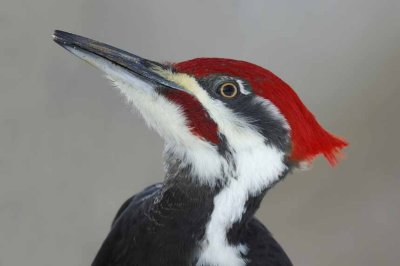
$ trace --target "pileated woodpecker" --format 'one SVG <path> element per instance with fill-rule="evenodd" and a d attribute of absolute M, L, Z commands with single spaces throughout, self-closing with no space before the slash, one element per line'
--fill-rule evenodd
<path fill-rule="evenodd" d="M 316 156 L 322 153 L 331 164 L 336 164 L 336 154 L 347 145 L 346 141 L 329 133 L 320 126 L 311 112 L 306 108 L 297 95 L 288 85 L 268 70 L 247 62 L 220 58 L 200 58 L 178 63 L 162 64 L 142 58 L 103 43 L 62 31 L 54 31 L 54 41 L 75 55 L 105 72 L 106 76 L 126 97 L 129 103 L 137 108 L 149 126 L 156 130 L 165 140 L 164 158 L 166 175 L 163 182 L 149 187 L 128 199 L 118 211 L 108 235 L 93 262 L 92 266 L 150 266 L 155 265 L 240 266 L 244 265 L 283 266 L 293 265 L 281 247 L 264 226 L 254 216 L 266 192 L 292 169 L 310 161 Z"/>

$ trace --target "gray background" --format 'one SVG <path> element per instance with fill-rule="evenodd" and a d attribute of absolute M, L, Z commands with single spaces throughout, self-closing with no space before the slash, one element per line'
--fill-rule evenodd
<path fill-rule="evenodd" d="M 361 265 L 400 265 L 400 197 L 399 146 L 400 24 L 400 1 L 375 1 L 369 0 L 337 1 L 173 1 L 15 0 L 1 0 L 0 8 L 0 266 L 22 265 L 53 266 L 89 265 L 106 234 L 115 211 L 126 198 L 150 184 L 161 180 L 163 175 L 161 161 L 162 141 L 157 135 L 146 128 L 142 120 L 124 104 L 120 95 L 103 79 L 98 71 L 70 55 L 51 41 L 52 29 L 59 28 L 107 42 L 151 59 L 163 61 L 179 61 L 201 56 L 216 56 L 247 60 L 268 68 L 291 84 L 325 127 L 349 140 L 351 145 L 345 152 L 348 158 L 332 170 L 322 159 L 317 159 L 312 170 L 291 175 L 268 194 L 258 214 L 282 244 L 296 265 Z"/>

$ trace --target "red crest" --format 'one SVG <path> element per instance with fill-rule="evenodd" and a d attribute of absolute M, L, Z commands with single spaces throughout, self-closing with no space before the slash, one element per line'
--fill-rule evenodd
<path fill-rule="evenodd" d="M 344 139 L 337 137 L 326 131 L 317 121 L 315 117 L 306 107 L 292 88 L 282 80 L 271 72 L 261 67 L 247 62 L 229 59 L 215 58 L 199 58 L 186 61 L 173 65 L 178 72 L 183 72 L 198 78 L 213 74 L 223 74 L 238 77 L 243 79 L 250 83 L 254 92 L 258 95 L 270 101 L 277 107 L 288 122 L 291 129 L 292 149 L 290 158 L 295 161 L 310 161 L 316 156 L 320 154 L 324 155 L 331 165 L 337 164 L 337 156 L 341 150 L 349 144 Z"/>

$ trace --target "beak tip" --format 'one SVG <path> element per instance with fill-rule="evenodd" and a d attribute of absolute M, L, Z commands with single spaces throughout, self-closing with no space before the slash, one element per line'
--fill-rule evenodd
<path fill-rule="evenodd" d="M 54 30 L 53 34 L 52 35 L 53 41 L 62 46 L 73 45 L 74 45 L 75 42 L 81 40 L 79 39 L 84 39 L 83 37 L 67 32 L 59 30 Z"/>
<path fill-rule="evenodd" d="M 60 45 L 64 44 L 62 36 L 64 32 L 59 30 L 55 30 L 52 35 L 52 37 L 53 41 Z"/>

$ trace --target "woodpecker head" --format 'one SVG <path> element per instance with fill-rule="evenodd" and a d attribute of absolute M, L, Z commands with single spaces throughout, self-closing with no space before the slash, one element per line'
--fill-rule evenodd
<path fill-rule="evenodd" d="M 154 128 L 166 141 L 165 153 L 170 161 L 179 162 L 180 167 L 188 167 L 194 176 L 201 182 L 212 184 L 218 181 L 245 175 L 246 182 L 261 183 L 266 186 L 274 182 L 291 167 L 306 162 L 311 162 L 314 157 L 322 153 L 333 166 L 336 162 L 336 154 L 348 144 L 343 140 L 330 134 L 320 126 L 311 112 L 306 108 L 297 95 L 287 84 L 268 70 L 247 62 L 220 58 L 200 58 L 178 63 L 161 64 L 137 56 L 105 44 L 72 34 L 60 31 L 55 31 L 53 40 L 72 53 L 103 71 L 108 79 L 125 95 L 129 103 L 136 107 L 150 127 Z"/>

